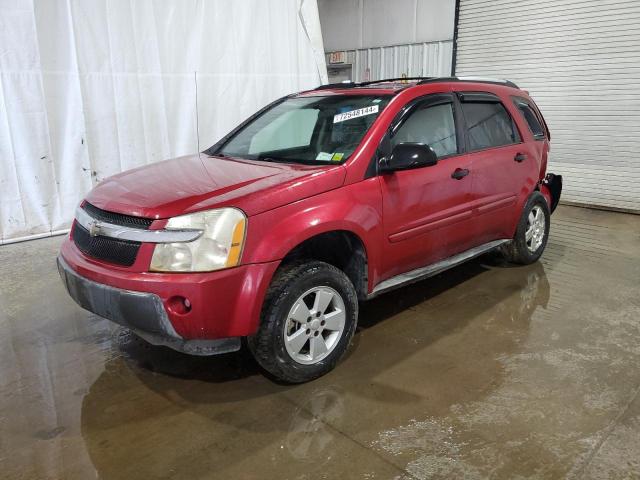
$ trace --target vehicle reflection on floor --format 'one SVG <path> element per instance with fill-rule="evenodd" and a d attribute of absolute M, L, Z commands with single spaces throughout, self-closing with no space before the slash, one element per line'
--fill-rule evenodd
<path fill-rule="evenodd" d="M 215 358 L 190 357 L 148 344 L 124 330 L 115 329 L 115 357 L 88 392 L 82 406 L 82 432 L 93 462 L 104 479 L 121 476 L 123 464 L 166 471 L 188 471 L 197 476 L 208 469 L 241 475 L 249 462 L 257 475 L 285 473 L 292 476 L 301 469 L 318 476 L 324 471 L 349 472 L 353 456 L 377 437 L 376 433 L 413 419 L 417 413 L 436 412 L 464 396 L 470 401 L 501 382 L 503 373 L 494 357 L 514 353 L 528 334 L 531 315 L 549 300 L 549 287 L 542 263 L 516 268 L 499 265 L 495 256 L 486 256 L 470 264 L 362 305 L 362 321 L 351 352 L 334 374 L 309 384 L 294 386 L 278 385 L 264 377 L 247 353 Z M 452 348 L 470 352 L 465 361 L 444 358 L 437 343 L 446 342 L 447 336 L 476 322 L 480 311 L 481 325 L 492 330 L 490 341 L 454 343 L 447 348 L 450 357 Z M 372 472 L 399 470 L 394 461 L 378 460 L 384 467 L 372 465 Z M 355 443 L 342 430 L 358 432 Z M 193 464 L 194 450 L 205 456 Z M 387 378 L 388 371 L 394 371 L 399 379 Z M 358 468 L 365 468 L 371 459 L 362 462 Z"/>

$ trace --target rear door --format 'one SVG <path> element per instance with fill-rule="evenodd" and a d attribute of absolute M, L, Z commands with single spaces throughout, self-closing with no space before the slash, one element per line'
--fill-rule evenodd
<path fill-rule="evenodd" d="M 472 193 L 475 238 L 479 244 L 502 238 L 511 238 L 518 220 L 523 202 L 539 179 L 531 177 L 532 167 L 536 162 L 536 151 L 523 141 L 519 130 L 511 114 L 499 97 L 490 92 L 457 92 L 465 122 L 466 140 L 466 147 L 473 160 Z"/>
<path fill-rule="evenodd" d="M 471 161 L 464 153 L 464 142 L 461 134 L 459 114 L 453 94 L 443 93 L 428 95 L 412 102 L 403 111 L 392 125 L 388 136 L 390 144 L 383 148 L 390 149 L 400 143 L 423 143 L 431 146 L 438 156 L 438 163 L 432 166 L 384 174 L 380 176 L 383 200 L 383 218 L 386 241 L 383 277 L 387 278 L 431 263 L 467 249 L 472 240 L 471 221 Z"/>
<path fill-rule="evenodd" d="M 550 147 L 550 133 L 542 115 L 534 102 L 530 99 L 519 96 L 512 96 L 512 101 L 525 124 L 528 135 L 522 132 L 525 137 L 530 135 L 534 142 L 534 146 L 539 164 L 539 179 L 543 179 L 547 168 L 548 155 Z"/>

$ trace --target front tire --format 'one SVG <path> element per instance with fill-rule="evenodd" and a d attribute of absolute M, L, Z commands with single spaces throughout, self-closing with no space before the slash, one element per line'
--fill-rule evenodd
<path fill-rule="evenodd" d="M 542 254 L 546 246 L 548 239 L 550 227 L 550 214 L 549 207 L 545 198 L 540 192 L 534 191 L 526 203 L 519 221 L 514 239 L 501 248 L 502 253 L 506 260 L 513 263 L 526 265 L 534 262 L 538 260 Z"/>
<path fill-rule="evenodd" d="M 355 288 L 344 272 L 329 264 L 317 261 L 288 265 L 280 269 L 269 287 L 263 307 L 260 326 L 256 334 L 248 338 L 248 345 L 257 362 L 276 379 L 289 383 L 302 383 L 323 375 L 333 369 L 348 348 L 357 324 L 358 304 Z"/>

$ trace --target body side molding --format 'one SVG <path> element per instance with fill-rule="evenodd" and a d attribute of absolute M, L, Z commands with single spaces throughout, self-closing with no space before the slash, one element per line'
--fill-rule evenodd
<path fill-rule="evenodd" d="M 435 275 L 496 248 L 501 245 L 511 240 L 509 239 L 501 239 L 483 244 L 427 266 L 423 267 L 400 274 L 383 281 L 376 285 L 373 290 L 368 296 L 368 300 L 378 295 L 405 285 L 419 281 Z"/>

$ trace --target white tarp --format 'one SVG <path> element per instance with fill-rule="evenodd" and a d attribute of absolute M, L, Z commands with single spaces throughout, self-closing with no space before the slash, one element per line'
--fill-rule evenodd
<path fill-rule="evenodd" d="M 90 188 L 105 177 L 141 165 L 205 149 L 253 112 L 279 96 L 315 86 L 326 81 L 326 70 L 316 0 L 0 0 L 0 242 L 45 235 L 68 228 L 76 205 Z"/>

